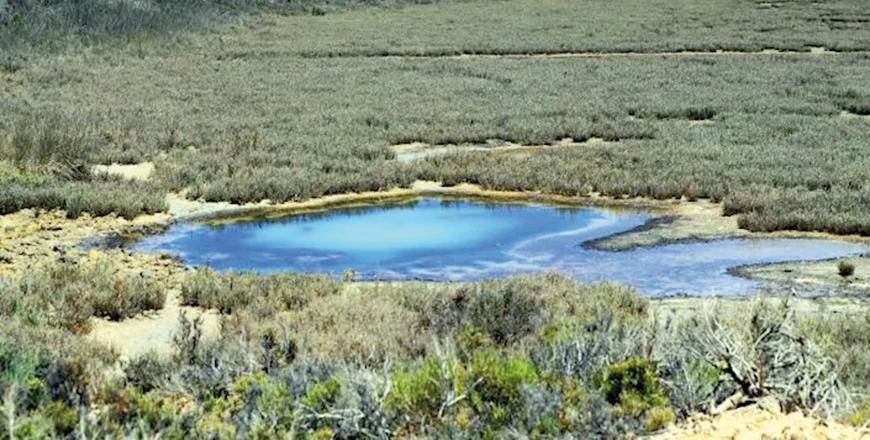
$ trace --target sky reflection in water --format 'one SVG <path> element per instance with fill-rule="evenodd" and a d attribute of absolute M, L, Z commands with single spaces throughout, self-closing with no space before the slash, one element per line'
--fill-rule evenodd
<path fill-rule="evenodd" d="M 870 251 L 870 247 L 844 242 L 801 239 L 730 240 L 677 244 L 617 252 L 591 250 L 581 247 L 583 242 L 634 228 L 645 223 L 651 216 L 640 212 L 617 212 L 592 208 L 560 209 L 549 206 L 520 204 L 496 204 L 465 200 L 422 199 L 416 202 L 389 204 L 376 207 L 332 210 L 327 213 L 232 223 L 227 225 L 176 224 L 163 234 L 146 238 L 133 246 L 137 250 L 149 252 L 164 251 L 178 255 L 189 265 L 207 265 L 219 270 L 253 270 L 265 273 L 279 271 L 340 273 L 352 269 L 363 279 L 466 281 L 551 270 L 564 273 L 583 281 L 615 281 L 630 284 L 646 295 L 695 294 L 744 294 L 759 286 L 756 282 L 728 275 L 726 269 L 739 265 L 800 260 L 817 260 Z"/>

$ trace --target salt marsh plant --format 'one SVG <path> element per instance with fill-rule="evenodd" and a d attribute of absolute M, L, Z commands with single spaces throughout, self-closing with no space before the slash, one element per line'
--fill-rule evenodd
<path fill-rule="evenodd" d="M 836 368 L 831 357 L 867 345 L 859 324 L 831 315 L 807 315 L 797 322 L 787 310 L 756 304 L 749 315 L 733 318 L 724 313 L 676 315 L 665 320 L 647 313 L 647 302 L 629 290 L 609 285 L 581 285 L 569 279 L 549 275 L 458 285 L 410 284 L 334 291 L 335 281 L 244 275 L 196 271 L 196 296 L 232 282 L 242 285 L 232 292 L 256 291 L 258 297 L 275 298 L 269 307 L 290 312 L 266 312 L 257 300 L 236 303 L 222 319 L 220 339 L 204 338 L 200 320 L 181 315 L 172 357 L 149 354 L 125 362 L 123 381 L 105 375 L 111 359 L 68 330 L 78 327 L 33 318 L 26 307 L 5 307 L 0 365 L 23 365 L 21 378 L 0 383 L 0 390 L 15 396 L 16 434 L 65 435 L 80 428 L 109 435 L 250 436 L 282 434 L 387 438 L 398 435 L 521 435 L 611 437 L 658 430 L 672 421 L 708 408 L 740 391 L 747 400 L 775 395 L 785 406 L 834 415 L 854 413 L 845 393 L 866 386 L 866 367 L 857 357 L 848 361 L 850 372 Z M 476 316 L 492 309 L 493 314 L 515 313 L 533 318 L 522 333 L 508 337 Z M 442 325 L 431 319 L 446 303 L 465 294 L 470 302 L 480 302 Z M 26 294 L 38 299 L 55 296 L 37 292 L 64 291 L 57 283 L 82 284 L 68 276 L 41 276 L 54 282 L 32 282 Z M 320 288 L 288 308 L 281 293 Z M 136 273 L 113 280 L 125 286 L 135 281 Z M 93 408 L 102 408 L 100 417 L 92 418 Z"/>
<path fill-rule="evenodd" d="M 184 190 L 193 199 L 240 202 L 300 200 L 329 194 L 407 186 L 416 179 L 477 183 L 492 189 L 535 190 L 570 195 L 588 195 L 707 198 L 725 202 L 726 213 L 738 215 L 741 227 L 760 231 L 790 229 L 866 234 L 867 157 L 864 143 L 866 119 L 842 117 L 840 112 L 863 113 L 867 59 L 860 54 L 702 55 L 556 58 L 378 59 L 361 54 L 540 53 L 571 50 L 600 51 L 759 50 L 764 48 L 803 51 L 814 45 L 849 51 L 866 49 L 860 1 L 844 0 L 822 4 L 787 3 L 768 9 L 751 2 L 723 9 L 718 3 L 701 12 L 683 0 L 678 12 L 646 16 L 663 27 L 676 26 L 675 34 L 639 40 L 623 38 L 652 27 L 593 3 L 545 4 L 514 0 L 510 4 L 538 11 L 533 33 L 525 20 L 489 2 L 463 2 L 373 13 L 352 10 L 325 17 L 256 15 L 255 11 L 301 7 L 353 8 L 372 2 L 309 2 L 267 5 L 256 2 L 179 2 L 56 2 L 54 13 L 108 25 L 51 27 L 93 44 L 105 57 L 67 57 L 61 63 L 37 50 L 13 82 L 14 93 L 0 105 L 0 130 L 9 134 L 22 113 L 54 112 L 70 120 L 84 119 L 93 161 L 156 162 L 154 182 L 126 189 L 124 199 L 93 182 L 100 196 L 69 203 L 54 180 L 30 186 L 51 188 L 46 195 L 20 185 L 1 199 L 4 213 L 25 206 L 133 214 L 166 208 L 158 200 L 160 192 Z M 516 157 L 483 153 L 455 155 L 408 165 L 395 162 L 388 145 L 401 142 L 476 143 L 495 138 L 525 144 L 548 144 L 566 137 L 580 140 L 597 136 L 613 142 Z M 276 36 L 264 39 L 243 25 L 231 41 L 189 34 L 173 43 L 139 36 L 180 27 L 209 28 L 230 18 Z M 474 17 L 497 17 L 518 31 L 495 41 L 490 32 L 479 34 Z M 259 99 L 239 100 L 232 94 L 201 94 L 202 83 Z M 395 25 L 386 41 L 378 32 L 380 13 Z M 716 30 L 697 28 L 698 18 L 685 11 L 709 16 Z M 137 84 L 134 96 L 105 92 L 122 88 L 128 82 Z M 628 11 L 643 6 L 632 0 L 617 5 Z M 32 15 L 47 11 L 48 5 L 34 2 Z M 729 14 L 739 14 L 746 20 L 718 22 Z M 771 29 L 771 23 L 794 23 L 793 27 Z M 142 47 L 143 56 L 131 56 L 131 46 Z M 443 32 L 443 26 L 458 26 L 463 32 Z M 171 62 L 174 76 L 166 77 L 165 62 Z M 135 110 L 126 104 L 132 99 L 141 104 Z M 671 10 L 670 3 L 652 11 Z"/>
<path fill-rule="evenodd" d="M 48 263 L 11 277 L 0 282 L 0 311 L 4 316 L 17 318 L 34 324 L 67 329 L 73 331 L 86 331 L 91 317 L 102 317 L 114 320 L 122 320 L 146 311 L 162 309 L 165 299 L 165 291 L 161 283 L 142 274 L 132 275 L 121 273 L 109 262 L 81 263 Z"/>
<path fill-rule="evenodd" d="M 207 268 L 195 270 L 182 284 L 182 304 L 217 309 L 224 313 L 229 313 L 247 307 L 255 307 L 259 310 L 273 313 L 283 310 L 297 310 L 303 308 L 313 299 L 338 293 L 340 285 L 335 279 L 326 275 L 319 276 L 290 274 L 280 274 L 263 276 L 253 273 L 218 273 Z"/>
<path fill-rule="evenodd" d="M 837 267 L 838 273 L 841 277 L 848 277 L 852 276 L 855 272 L 855 264 L 851 262 L 843 260 L 837 263 Z"/>

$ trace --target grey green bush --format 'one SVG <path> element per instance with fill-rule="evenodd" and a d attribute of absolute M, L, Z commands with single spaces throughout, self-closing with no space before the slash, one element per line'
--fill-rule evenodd
<path fill-rule="evenodd" d="M 553 274 L 461 285 L 406 284 L 335 292 L 336 281 L 241 274 L 223 274 L 201 270 L 181 282 L 196 285 L 187 294 L 206 302 L 206 292 L 231 288 L 270 299 L 270 313 L 255 299 L 232 304 L 232 313 L 222 317 L 220 338 L 204 338 L 201 319 L 181 315 L 171 357 L 151 353 L 125 362 L 121 381 L 105 375 L 110 357 L 99 355 L 63 324 L 34 319 L 22 309 L 3 312 L 12 331 L 0 338 L 0 365 L 5 373 L 0 391 L 14 390 L 17 435 L 68 435 L 79 432 L 111 436 L 259 437 L 280 435 L 390 438 L 396 436 L 521 436 L 609 438 L 656 431 L 675 420 L 708 409 L 740 391 L 750 400 L 773 395 L 785 406 L 837 416 L 851 415 L 857 405 L 847 397 L 867 387 L 859 348 L 867 345 L 863 320 L 818 314 L 794 318 L 789 309 L 758 302 L 743 316 L 729 316 L 714 309 L 663 318 L 647 313 L 648 302 L 626 289 L 607 284 L 586 286 Z M 506 333 L 484 315 L 509 316 L 522 332 Z M 413 344 L 377 345 L 381 340 L 408 341 L 409 332 L 421 340 Z M 288 294 L 305 298 L 289 308 L 284 300 Z M 440 323 L 432 319 L 441 312 L 456 314 Z M 451 312 L 456 297 L 469 304 Z M 50 283 L 32 283 L 41 290 L 49 290 Z M 348 332 L 362 337 L 347 340 Z M 344 318 L 357 324 L 338 324 Z M 843 359 L 842 369 L 832 360 Z"/>
<path fill-rule="evenodd" d="M 146 311 L 162 309 L 165 299 L 165 289 L 161 283 L 142 274 L 127 274 L 117 272 L 117 268 L 109 262 L 93 263 L 73 263 L 51 262 L 0 281 L 0 314 L 7 317 L 13 317 L 27 323 L 81 332 L 86 331 L 91 317 L 102 317 L 113 320 L 122 320 Z"/>

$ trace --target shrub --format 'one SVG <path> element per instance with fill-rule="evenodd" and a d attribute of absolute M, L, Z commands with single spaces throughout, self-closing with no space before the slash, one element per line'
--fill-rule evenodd
<path fill-rule="evenodd" d="M 13 163 L 23 168 L 27 168 L 50 174 L 62 179 L 71 180 L 83 180 L 90 176 L 90 157 L 96 146 L 85 130 L 86 125 L 84 121 L 71 119 L 55 113 L 26 113 L 14 126 L 8 141 L 0 137 L 0 152 L 3 156 L 11 159 Z"/>
<path fill-rule="evenodd" d="M 392 379 L 393 386 L 385 402 L 395 416 L 403 425 L 414 426 L 423 423 L 432 423 L 446 416 L 467 400 L 469 391 L 468 374 L 467 367 L 449 352 L 436 348 L 435 353 L 418 362 L 402 364 L 393 374 Z"/>
<path fill-rule="evenodd" d="M 644 428 L 650 432 L 661 430 L 671 423 L 675 417 L 674 413 L 671 409 L 655 407 L 650 409 L 644 422 Z"/>
<path fill-rule="evenodd" d="M 853 275 L 855 271 L 855 264 L 847 261 L 840 261 L 837 265 L 838 272 L 841 277 L 848 277 Z"/>
<path fill-rule="evenodd" d="M 804 337 L 796 330 L 794 318 L 787 303 L 773 305 L 763 300 L 757 300 L 747 313 L 734 316 L 726 316 L 719 310 L 712 308 L 689 320 L 680 330 L 684 335 L 682 346 L 712 367 L 721 371 L 720 386 L 738 390 L 747 398 L 757 398 L 767 395 L 775 396 L 786 409 L 808 408 L 824 414 L 839 414 L 850 407 L 849 393 L 839 376 L 836 364 L 821 347 Z"/>
<path fill-rule="evenodd" d="M 116 321 L 126 319 L 145 311 L 162 309 L 165 302 L 165 292 L 153 282 L 141 275 L 133 276 L 126 280 L 115 279 L 112 285 L 103 285 L 99 294 L 95 296 L 93 303 L 94 316 L 107 318 Z"/>
<path fill-rule="evenodd" d="M 516 416 L 521 404 L 521 388 L 525 385 L 534 384 L 537 379 L 537 374 L 533 365 L 527 360 L 517 356 L 509 355 L 503 356 L 494 350 L 477 351 L 472 357 L 469 369 L 469 381 L 476 384 L 471 395 L 471 401 L 478 411 L 497 423 L 505 423 L 512 417 Z"/>
<path fill-rule="evenodd" d="M 570 325 L 552 330 L 550 335 L 545 335 L 540 344 L 533 346 L 530 350 L 532 358 L 541 370 L 552 376 L 571 379 L 585 385 L 594 385 L 589 383 L 597 373 L 613 362 L 621 362 L 631 358 L 645 355 L 652 344 L 647 323 L 615 318 L 611 315 L 605 314 L 594 321 L 580 325 Z"/>
<path fill-rule="evenodd" d="M 117 320 L 125 319 L 145 311 L 163 308 L 165 296 L 162 286 L 140 274 L 136 275 L 120 272 L 108 262 L 98 259 L 77 264 L 49 263 L 20 274 L 5 283 L 0 283 L 0 313 L 24 317 L 32 322 L 62 327 L 77 331 L 86 329 L 90 318 L 94 316 Z"/>
<path fill-rule="evenodd" d="M 95 217 L 115 214 L 128 219 L 132 219 L 142 214 L 151 214 L 164 211 L 167 207 L 164 193 L 158 191 L 140 182 L 114 181 L 109 179 L 84 182 L 51 182 L 37 186 L 16 183 L 0 185 L 0 214 L 12 213 L 28 208 L 51 210 L 59 209 L 65 211 L 67 217 L 76 218 L 87 212 Z"/>
<path fill-rule="evenodd" d="M 337 360 L 359 363 L 376 367 L 391 359 L 413 359 L 426 354 L 426 344 L 431 341 L 432 334 L 420 326 L 418 314 L 406 307 L 402 294 L 392 289 L 363 291 L 350 288 L 339 294 L 324 296 L 312 301 L 304 308 L 288 313 L 281 318 L 299 336 L 300 350 L 307 358 L 333 362 Z"/>
<path fill-rule="evenodd" d="M 640 415 L 652 408 L 667 406 L 667 400 L 662 391 L 653 365 L 649 360 L 638 358 L 631 358 L 626 361 L 610 365 L 600 372 L 596 380 L 599 388 L 609 403 L 620 406 L 621 410 L 630 415 Z"/>
<path fill-rule="evenodd" d="M 542 299 L 538 294 L 545 284 L 532 277 L 517 277 L 504 280 L 494 280 L 461 287 L 447 295 L 441 294 L 431 299 L 423 312 L 435 329 L 442 333 L 458 332 L 470 325 L 487 336 L 496 343 L 504 345 L 513 343 L 535 331 L 545 319 L 542 313 Z"/>
<path fill-rule="evenodd" d="M 207 268 L 197 270 L 184 281 L 181 294 L 182 304 L 217 309 L 222 313 L 228 314 L 255 304 L 258 311 L 269 314 L 284 310 L 297 310 L 302 308 L 311 300 L 318 297 L 336 294 L 340 288 L 340 283 L 333 278 L 325 275 L 291 274 L 260 275 L 252 273 L 219 273 Z"/>
<path fill-rule="evenodd" d="M 149 352 L 127 362 L 124 368 L 125 376 L 128 384 L 141 390 L 146 393 L 152 390 L 160 388 L 166 384 L 172 372 L 173 367 L 170 362 L 160 357 L 159 353 Z"/>
<path fill-rule="evenodd" d="M 849 417 L 849 421 L 851 425 L 858 427 L 867 427 L 870 423 L 870 400 L 862 403 L 854 413 Z"/>
<path fill-rule="evenodd" d="M 341 386 L 337 379 L 332 378 L 324 382 L 319 383 L 310 388 L 300 402 L 302 405 L 315 411 L 322 412 L 328 409 L 334 403 L 338 396 Z"/>

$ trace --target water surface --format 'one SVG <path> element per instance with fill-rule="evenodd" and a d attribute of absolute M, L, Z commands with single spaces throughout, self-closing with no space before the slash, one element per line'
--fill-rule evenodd
<path fill-rule="evenodd" d="M 584 281 L 615 281 L 630 284 L 647 295 L 694 294 L 746 294 L 761 285 L 757 282 L 729 275 L 727 269 L 740 265 L 830 258 L 870 251 L 870 247 L 844 242 L 803 239 L 735 239 L 667 245 L 618 252 L 586 249 L 581 243 L 642 226 L 652 216 L 647 213 L 585 208 L 569 209 L 530 204 L 496 204 L 465 200 L 445 200 L 434 198 L 407 203 L 391 203 L 375 207 L 332 210 L 324 213 L 287 216 L 282 218 L 250 220 L 221 225 L 176 224 L 163 234 L 146 238 L 133 246 L 137 250 L 171 252 L 192 265 L 207 265 L 220 270 L 252 270 L 265 273 L 281 271 L 341 273 L 352 269 L 361 279 L 463 281 L 556 270 Z"/>

